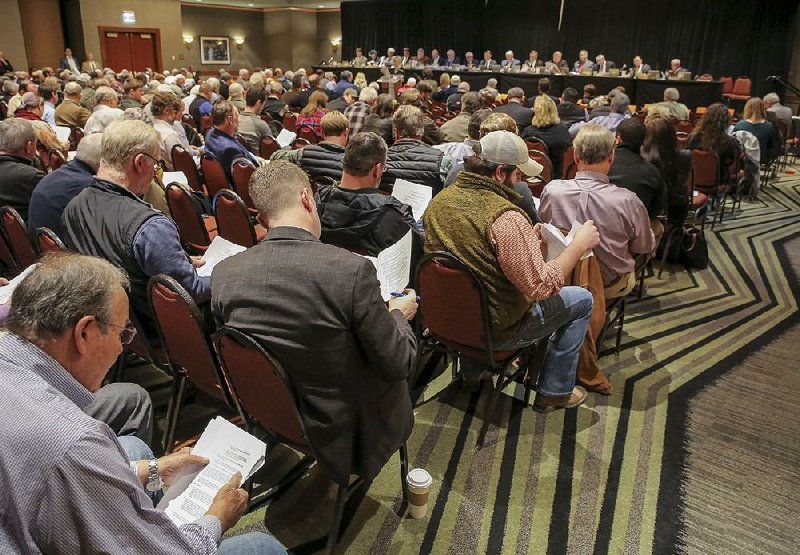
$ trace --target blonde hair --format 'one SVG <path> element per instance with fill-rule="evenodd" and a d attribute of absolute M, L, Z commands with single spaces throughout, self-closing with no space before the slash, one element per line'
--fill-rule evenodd
<path fill-rule="evenodd" d="M 762 121 L 765 119 L 766 115 L 763 100 L 758 97 L 752 97 L 747 102 L 744 108 L 743 117 L 745 120 Z"/>
<path fill-rule="evenodd" d="M 362 72 L 358 72 L 354 80 L 354 84 L 361 89 L 365 89 L 368 85 L 368 83 L 365 74 Z"/>
<path fill-rule="evenodd" d="M 451 80 L 449 74 L 445 72 L 441 74 L 439 80 L 439 84 L 440 88 L 448 88 L 450 85 Z"/>
<path fill-rule="evenodd" d="M 306 107 L 302 109 L 301 114 L 306 115 L 313 114 L 319 109 L 324 110 L 327 103 L 327 96 L 322 90 L 317 90 L 310 95 L 308 103 Z"/>
<path fill-rule="evenodd" d="M 349 127 L 349 122 L 348 118 L 338 111 L 334 111 L 328 113 L 320 119 L 320 124 L 323 136 L 341 136 Z"/>
<path fill-rule="evenodd" d="M 532 119 L 532 126 L 541 128 L 548 127 L 560 123 L 560 119 L 558 115 L 557 108 L 553 100 L 547 95 L 540 95 L 535 98 L 534 105 L 534 115 Z"/>
<path fill-rule="evenodd" d="M 647 114 L 645 120 L 646 124 L 656 119 L 670 119 L 672 116 L 669 108 L 663 105 L 657 104 L 648 106 Z"/>
<path fill-rule="evenodd" d="M 480 136 L 482 137 L 490 132 L 499 131 L 508 131 L 516 134 L 518 129 L 515 120 L 505 113 L 495 112 L 489 115 L 480 125 Z"/>

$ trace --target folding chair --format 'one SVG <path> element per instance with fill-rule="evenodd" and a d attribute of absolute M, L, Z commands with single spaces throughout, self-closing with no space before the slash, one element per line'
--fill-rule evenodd
<path fill-rule="evenodd" d="M 568 173 L 573 165 L 575 166 L 574 171 L 577 172 L 577 167 L 575 164 L 574 149 L 573 145 L 570 144 L 564 151 L 562 163 L 562 172 L 564 176 L 564 179 L 574 179 L 574 172 L 571 177 L 568 177 Z"/>
<path fill-rule="evenodd" d="M 719 170 L 719 159 L 716 152 L 699 149 L 692 150 L 692 161 L 693 189 L 706 194 L 716 208 L 717 202 L 720 197 L 720 193 L 724 193 L 726 189 L 726 185 L 720 183 Z M 716 221 L 716 214 L 712 219 L 712 231 Z M 706 217 L 703 218 L 702 227 L 704 228 Z"/>
<path fill-rule="evenodd" d="M 237 158 L 232 165 L 232 173 L 234 189 L 246 206 L 251 211 L 251 215 L 256 215 L 257 211 L 255 207 L 249 192 L 249 182 L 251 177 L 255 170 L 252 164 L 247 160 L 243 158 Z"/>
<path fill-rule="evenodd" d="M 282 120 L 283 128 L 288 131 L 295 132 L 296 130 L 296 125 L 297 115 L 291 112 L 287 111 Z"/>
<path fill-rule="evenodd" d="M 36 232 L 36 239 L 35 246 L 39 255 L 43 255 L 49 252 L 58 252 L 67 251 L 67 249 L 63 242 L 54 231 L 46 227 L 39 227 Z"/>
<path fill-rule="evenodd" d="M 191 189 L 196 192 L 204 192 L 203 181 L 202 177 L 197 167 L 191 154 L 180 145 L 173 145 L 171 153 L 172 165 L 174 170 L 183 172 L 186 176 Z"/>
<path fill-rule="evenodd" d="M 265 160 L 269 160 L 274 153 L 279 149 L 278 143 L 273 138 L 265 137 L 261 139 L 259 146 L 259 156 Z"/>
<path fill-rule="evenodd" d="M 545 142 L 540 139 L 536 138 L 531 138 L 524 140 L 528 148 L 529 152 L 532 150 L 537 150 L 549 156 L 549 151 L 547 146 Z"/>
<path fill-rule="evenodd" d="M 310 144 L 317 144 L 318 140 L 317 136 L 313 129 L 305 125 L 301 125 L 297 133 L 297 139 L 305 139 Z"/>
<path fill-rule="evenodd" d="M 266 237 L 266 232 L 260 225 L 257 229 L 253 224 L 248 209 L 243 201 L 235 192 L 226 189 L 221 191 L 215 196 L 213 204 L 217 227 L 217 231 L 220 236 L 234 243 L 248 248 L 254 246 Z"/>
<path fill-rule="evenodd" d="M 26 268 L 35 262 L 38 257 L 27 230 L 27 226 L 18 213 L 14 208 L 8 206 L 0 207 L 0 229 L 9 247 L 10 251 L 16 261 L 20 271 Z"/>
<path fill-rule="evenodd" d="M 416 268 L 415 282 L 420 296 L 418 324 L 423 329 L 427 328 L 429 334 L 448 354 L 466 357 L 484 364 L 494 373 L 498 374 L 478 438 L 476 448 L 482 447 L 501 392 L 510 384 L 526 374 L 532 345 L 527 347 L 505 351 L 496 351 L 491 329 L 487 296 L 483 285 L 468 267 L 448 252 L 434 252 L 423 256 Z M 525 405 L 529 402 L 531 390 L 531 379 L 528 375 L 525 381 Z M 522 355 L 524 361 L 516 371 L 512 371 L 512 363 Z M 457 371 L 457 359 L 454 358 L 454 372 Z"/>
<path fill-rule="evenodd" d="M 277 360 L 253 338 L 243 332 L 227 327 L 221 327 L 216 336 L 216 346 L 236 399 L 240 406 L 249 429 L 253 429 L 257 423 L 276 440 L 305 455 L 282 482 L 290 481 L 292 475 L 301 476 L 316 457 L 314 447 L 310 442 L 302 421 L 298 404 L 298 397 L 290 378 Z M 353 483 L 336 483 L 338 491 L 333 517 L 327 539 L 326 553 L 332 554 L 340 536 L 341 520 L 346 502 L 365 481 L 359 476 Z M 401 486 L 404 500 L 408 498 L 405 478 L 408 470 L 407 448 L 404 443 L 399 449 L 400 461 Z M 281 483 L 272 490 L 281 488 Z"/>
<path fill-rule="evenodd" d="M 231 186 L 221 163 L 210 153 L 204 152 L 201 157 L 200 165 L 204 177 L 207 195 L 212 199 L 220 190 L 230 188 Z"/>
<path fill-rule="evenodd" d="M 206 250 L 217 233 L 216 219 L 210 216 L 204 217 L 199 214 L 195 208 L 189 193 L 180 184 L 172 183 L 166 186 L 166 199 L 172 218 L 177 225 L 182 243 L 191 251 L 195 253 L 201 253 Z"/>

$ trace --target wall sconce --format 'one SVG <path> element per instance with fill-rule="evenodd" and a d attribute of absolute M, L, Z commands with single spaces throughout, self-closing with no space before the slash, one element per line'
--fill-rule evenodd
<path fill-rule="evenodd" d="M 245 41 L 246 40 L 242 37 L 234 37 L 234 41 L 237 47 L 237 49 L 241 50 Z"/>
<path fill-rule="evenodd" d="M 193 36 L 185 35 L 183 37 L 183 41 L 188 50 L 189 48 L 190 50 L 192 43 L 193 45 L 194 38 Z"/>
<path fill-rule="evenodd" d="M 330 41 L 331 45 L 335 48 L 337 47 L 341 44 L 342 40 L 340 37 L 336 37 L 338 38 L 334 38 L 330 39 Z"/>

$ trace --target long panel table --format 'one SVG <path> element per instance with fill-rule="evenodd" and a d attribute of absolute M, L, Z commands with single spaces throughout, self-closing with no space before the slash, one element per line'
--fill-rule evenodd
<path fill-rule="evenodd" d="M 502 92 L 507 92 L 510 87 L 521 87 L 528 97 L 537 94 L 537 84 L 540 78 L 548 77 L 551 82 L 551 94 L 559 96 L 567 86 L 574 88 L 582 95 L 583 86 L 592 82 L 596 87 L 599 94 L 605 94 L 615 87 L 622 85 L 632 102 L 638 106 L 663 101 L 663 90 L 671 86 L 679 90 L 680 101 L 691 109 L 701 106 L 705 107 L 722 100 L 723 82 L 717 81 L 642 80 L 625 77 L 566 75 L 554 75 L 519 73 L 506 73 L 486 71 L 452 71 L 440 69 L 433 69 L 434 79 L 438 81 L 440 75 L 446 72 L 452 75 L 460 75 L 463 81 L 469 82 L 472 91 L 476 91 L 486 86 L 487 80 L 492 77 L 498 80 L 498 89 Z M 381 69 L 372 67 L 356 68 L 323 65 L 313 66 L 314 70 L 332 71 L 338 75 L 343 69 L 364 73 L 368 81 L 374 81 L 381 77 Z M 403 78 L 413 77 L 420 79 L 421 69 L 403 70 Z"/>

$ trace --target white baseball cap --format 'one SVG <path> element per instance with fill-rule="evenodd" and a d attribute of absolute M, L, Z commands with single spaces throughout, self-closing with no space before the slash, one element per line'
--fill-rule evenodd
<path fill-rule="evenodd" d="M 486 135 L 480 140 L 481 152 L 480 156 L 483 160 L 497 164 L 508 165 L 515 165 L 524 174 L 529 177 L 539 176 L 544 167 L 529 157 L 527 145 L 519 136 L 512 132 L 500 130 L 491 132 Z"/>

